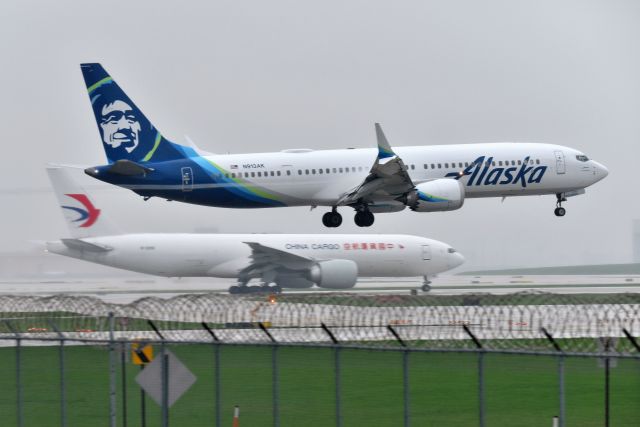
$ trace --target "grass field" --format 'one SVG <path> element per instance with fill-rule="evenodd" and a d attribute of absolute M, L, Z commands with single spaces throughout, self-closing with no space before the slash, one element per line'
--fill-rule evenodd
<path fill-rule="evenodd" d="M 556 358 L 542 356 L 486 355 L 486 420 L 488 426 L 547 426 L 558 411 Z M 472 354 L 412 353 L 410 357 L 411 420 L 413 426 L 473 426 L 478 424 L 477 356 Z M 358 350 L 341 350 L 343 426 L 402 426 L 403 406 L 401 353 Z M 284 348 L 278 350 L 279 369 L 280 419 L 282 426 L 335 426 L 334 357 L 332 349 Z M 222 425 L 231 425 L 233 405 L 241 405 L 241 426 L 272 426 L 272 391 L 271 348 L 262 347 L 226 346 L 221 348 Z M 68 426 L 108 426 L 108 352 L 99 347 L 66 347 L 65 351 L 67 410 Z M 59 347 L 30 347 L 22 349 L 22 372 L 24 384 L 24 426 L 60 426 Z M 207 346 L 172 346 L 172 350 L 198 377 L 196 384 L 171 408 L 171 426 L 214 426 L 214 388 L 213 349 Z M 594 359 L 575 358 L 566 360 L 566 384 L 567 426 L 602 426 L 604 418 L 604 372 Z M 640 392 L 640 365 L 638 361 L 620 360 L 611 377 L 611 417 L 613 426 L 636 426 L 640 417 L 640 407 L 637 403 Z M 15 364 L 15 348 L 1 348 L 0 353 L 0 417 L 2 427 L 16 425 Z M 128 362 L 126 366 L 127 381 L 128 426 L 140 426 L 140 391 L 133 379 L 139 370 Z M 160 426 L 160 411 L 155 403 L 147 398 L 147 426 Z M 118 370 L 118 424 L 122 425 L 121 382 Z"/>

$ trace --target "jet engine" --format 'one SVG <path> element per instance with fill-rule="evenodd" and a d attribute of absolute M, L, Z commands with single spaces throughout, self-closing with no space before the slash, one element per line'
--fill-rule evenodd
<path fill-rule="evenodd" d="M 300 273 L 294 274 L 290 274 L 287 273 L 283 274 L 278 274 L 274 282 L 279 286 L 283 288 L 296 288 L 300 289 L 307 288 L 311 288 L 314 284 L 313 282 L 304 277 L 302 277 Z"/>
<path fill-rule="evenodd" d="M 320 261 L 312 267 L 309 273 L 309 279 L 315 283 L 318 287 L 333 289 L 344 289 L 351 288 L 356 284 L 358 273 L 357 264 L 350 260 L 335 259 L 333 260 Z"/>
<path fill-rule="evenodd" d="M 418 184 L 414 190 L 407 194 L 405 202 L 410 209 L 417 212 L 425 212 L 448 211 L 459 209 L 463 205 L 465 196 L 465 190 L 463 185 L 459 180 L 444 178 L 430 181 Z"/>
<path fill-rule="evenodd" d="M 356 284 L 358 273 L 357 264 L 350 260 L 335 259 L 333 260 L 320 261 L 313 265 L 309 270 L 304 271 L 290 271 L 280 272 L 275 279 L 275 283 L 283 288 L 309 288 L 315 285 L 322 288 L 335 289 L 344 289 L 351 288 Z"/>

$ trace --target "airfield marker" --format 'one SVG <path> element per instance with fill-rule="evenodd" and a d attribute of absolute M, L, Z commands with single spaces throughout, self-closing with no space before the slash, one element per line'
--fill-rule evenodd
<path fill-rule="evenodd" d="M 237 404 L 234 408 L 234 412 L 233 423 L 232 427 L 238 427 L 240 426 L 239 421 L 239 407 Z"/>

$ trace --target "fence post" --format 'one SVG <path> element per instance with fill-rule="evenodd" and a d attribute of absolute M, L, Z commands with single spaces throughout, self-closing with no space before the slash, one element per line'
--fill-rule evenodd
<path fill-rule="evenodd" d="M 166 346 L 163 340 L 161 344 L 162 364 L 162 427 L 168 427 L 169 423 L 168 392 L 169 370 L 169 356 L 166 352 Z"/>
<path fill-rule="evenodd" d="M 126 347 L 126 343 L 123 342 L 121 345 L 121 371 L 122 393 L 122 423 L 123 427 L 127 427 L 127 392 L 126 369 L 126 353 L 127 349 Z"/>
<path fill-rule="evenodd" d="M 485 413 L 484 390 L 484 349 L 481 342 L 477 338 L 470 330 L 467 325 L 462 325 L 464 330 L 470 337 L 476 346 L 478 350 L 478 383 L 479 405 L 479 423 L 480 427 L 485 427 Z"/>
<path fill-rule="evenodd" d="M 605 338 L 605 343 L 604 350 L 606 355 L 604 360 L 605 368 L 605 427 L 610 427 L 610 367 L 610 358 L 608 355 L 610 349 L 611 343 L 612 338 Z"/>
<path fill-rule="evenodd" d="M 221 406 L 220 387 L 220 340 L 213 331 L 207 324 L 206 322 L 201 322 L 203 327 L 211 336 L 213 340 L 214 346 L 214 373 L 215 403 L 215 427 L 221 427 L 221 415 L 220 410 Z"/>
<path fill-rule="evenodd" d="M 541 331 L 545 336 L 551 343 L 554 348 L 558 353 L 558 361 L 559 393 L 559 419 L 557 419 L 558 427 L 564 427 L 565 423 L 565 379 L 564 370 L 565 358 L 564 353 L 561 348 L 557 342 L 549 332 L 543 327 L 541 327 Z"/>
<path fill-rule="evenodd" d="M 410 403 L 409 380 L 409 350 L 406 344 L 402 339 L 399 334 L 391 325 L 387 325 L 388 329 L 403 348 L 402 354 L 403 358 L 403 393 L 404 405 L 403 409 L 404 417 L 404 427 L 410 427 Z"/>
<path fill-rule="evenodd" d="M 141 427 L 146 427 L 146 394 L 143 388 L 141 387 L 140 386 L 141 396 Z M 140 371 L 144 371 L 144 364 L 140 364 Z"/>
<path fill-rule="evenodd" d="M 278 355 L 278 343 L 269 331 L 264 323 L 260 322 L 258 324 L 261 330 L 265 333 L 272 343 L 272 399 L 273 421 L 274 427 L 279 427 L 280 423 L 279 414 L 279 388 Z"/>
<path fill-rule="evenodd" d="M 60 343 L 59 350 L 59 360 L 60 382 L 60 407 L 61 413 L 60 417 L 62 427 L 66 427 L 67 423 L 66 414 L 66 391 L 65 376 L 64 343 L 64 337 L 56 325 L 53 321 L 49 319 L 48 322 L 52 328 L 57 334 L 59 338 Z"/>
<path fill-rule="evenodd" d="M 108 316 L 109 332 L 109 381 L 110 385 L 109 396 L 109 423 L 110 427 L 116 427 L 116 371 L 115 348 L 115 339 L 114 335 L 115 321 L 113 312 L 109 312 Z"/>
<path fill-rule="evenodd" d="M 15 335 L 16 347 L 16 401 L 17 409 L 16 407 L 17 415 L 16 413 L 17 423 L 18 427 L 23 427 L 23 415 L 22 389 L 21 366 L 21 336 L 8 320 L 3 321 L 7 326 L 10 331 Z"/>
<path fill-rule="evenodd" d="M 330 329 L 323 323 L 321 323 L 321 327 L 324 332 L 328 335 L 333 344 L 334 354 L 334 363 L 335 385 L 335 395 L 336 417 L 336 427 L 342 427 L 341 401 L 341 366 L 340 351 L 341 349 L 338 341 Z"/>

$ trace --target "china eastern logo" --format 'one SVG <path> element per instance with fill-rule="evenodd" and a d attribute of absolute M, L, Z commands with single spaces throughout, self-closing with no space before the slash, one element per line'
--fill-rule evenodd
<path fill-rule="evenodd" d="M 78 218 L 71 220 L 75 223 L 83 222 L 77 227 L 87 228 L 92 226 L 97 220 L 101 211 L 95 208 L 86 195 L 82 194 L 64 194 L 80 203 L 83 207 L 71 206 L 60 206 L 64 209 L 67 209 L 80 215 Z"/>
<path fill-rule="evenodd" d="M 492 167 L 494 161 L 492 156 L 485 160 L 485 156 L 481 156 L 461 172 L 451 172 L 445 176 L 460 180 L 463 176 L 470 176 L 466 185 L 468 186 L 520 184 L 524 188 L 529 184 L 540 183 L 547 169 L 547 166 L 538 166 L 530 165 L 530 156 L 525 157 L 521 165 L 510 167 Z"/>

